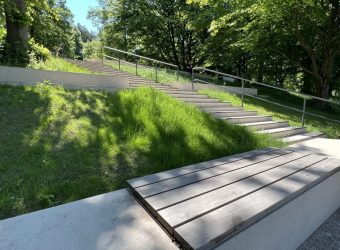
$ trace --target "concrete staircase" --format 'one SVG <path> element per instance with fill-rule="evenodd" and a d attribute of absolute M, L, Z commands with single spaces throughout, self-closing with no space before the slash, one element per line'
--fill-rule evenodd
<path fill-rule="evenodd" d="M 194 104 L 205 112 L 210 114 L 219 119 L 225 120 L 231 123 L 246 127 L 259 133 L 269 134 L 277 138 L 281 138 L 284 142 L 293 143 L 304 141 L 320 137 L 326 137 L 323 133 L 314 132 L 308 133 L 306 127 L 294 127 L 290 126 L 288 121 L 274 121 L 270 115 L 257 115 L 257 111 L 245 111 L 243 107 L 237 107 L 233 106 L 228 102 L 222 102 L 217 99 L 210 98 L 206 95 L 200 94 L 195 91 L 184 91 L 166 84 L 161 84 L 151 80 L 147 80 L 139 76 L 126 72 L 114 69 L 111 67 L 100 62 L 94 61 L 89 61 L 67 60 L 70 62 L 80 67 L 85 68 L 93 72 L 128 78 L 130 88 L 137 88 L 143 86 L 149 86 L 159 90 L 175 98 L 187 103 Z"/>

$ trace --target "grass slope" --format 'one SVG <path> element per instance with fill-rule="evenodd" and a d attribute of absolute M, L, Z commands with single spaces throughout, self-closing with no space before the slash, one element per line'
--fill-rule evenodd
<path fill-rule="evenodd" d="M 73 64 L 68 62 L 61 58 L 57 57 L 52 57 L 51 55 L 45 62 L 41 61 L 31 66 L 32 68 L 42 70 L 60 71 L 64 72 L 81 73 L 93 74 L 92 73 L 92 72 L 84 68 L 79 67 Z"/>
<path fill-rule="evenodd" d="M 113 94 L 97 91 L 68 91 L 60 87 L 54 87 L 41 84 L 34 87 L 18 87 L 0 86 L 0 142 L 0 219 L 68 202 L 124 187 L 127 179 L 241 152 L 271 146 L 282 146 L 283 144 L 263 135 L 255 135 L 242 128 L 215 119 L 192 106 L 186 105 L 160 92 L 147 88 L 135 90 L 126 90 Z"/>
<path fill-rule="evenodd" d="M 249 97 L 245 97 L 245 110 L 249 110 L 258 111 L 258 114 L 263 115 L 272 115 L 274 120 L 289 121 L 291 126 L 301 126 L 301 113 L 296 111 L 284 108 Z M 340 124 L 323 119 L 306 115 L 305 125 L 309 131 L 317 131 L 325 133 L 330 138 L 340 138 Z M 261 97 L 277 103 L 300 109 L 301 109 L 302 103 L 301 98 L 285 93 L 280 92 L 278 93 L 272 90 L 265 90 L 260 88 L 258 93 L 262 95 Z M 204 89 L 199 91 L 201 93 L 221 100 L 230 102 L 236 106 L 241 106 L 241 98 L 237 95 L 215 90 Z M 339 119 L 340 112 L 334 111 L 334 114 L 324 112 L 309 105 L 306 110 L 309 112 L 328 117 L 332 119 Z"/>

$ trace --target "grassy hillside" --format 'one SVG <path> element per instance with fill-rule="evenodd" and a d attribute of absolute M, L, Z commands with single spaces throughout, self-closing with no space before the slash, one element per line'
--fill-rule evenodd
<path fill-rule="evenodd" d="M 301 113 L 293 110 L 291 110 L 261 101 L 250 97 L 245 97 L 245 110 L 251 110 L 258 111 L 258 114 L 263 115 L 272 115 L 274 120 L 284 120 L 289 121 L 292 126 L 301 126 Z M 340 123 L 331 122 L 324 119 L 306 115 L 305 125 L 309 131 L 317 131 L 325 133 L 331 138 L 340 138 Z M 261 97 L 273 102 L 299 109 L 302 109 L 302 102 L 301 98 L 285 93 L 279 92 L 275 92 L 275 90 L 259 89 L 259 93 Z M 230 102 L 236 106 L 241 106 L 241 98 L 237 95 L 220 91 L 204 89 L 199 91 L 200 93 L 207 94 L 208 96 L 217 98 L 221 100 Z M 335 106 L 332 113 L 328 112 L 324 112 L 315 107 L 312 107 L 311 102 L 308 102 L 307 109 L 308 112 L 328 117 L 332 119 L 339 119 L 340 115 L 340 111 L 337 111 Z"/>
<path fill-rule="evenodd" d="M 65 72 L 82 73 L 86 73 L 91 74 L 92 72 L 84 68 L 79 67 L 73 64 L 68 62 L 61 58 L 57 57 L 52 57 L 51 55 L 45 62 L 41 61 L 31 66 L 32 68 L 36 69 L 45 70 L 60 71 Z"/>
<path fill-rule="evenodd" d="M 114 94 L 96 91 L 67 91 L 60 87 L 41 85 L 34 87 L 18 87 L 0 86 L 0 93 L 0 141 L 0 219 L 68 202 L 124 187 L 127 179 L 241 152 L 266 147 L 283 145 L 268 137 L 253 134 L 240 127 L 233 126 L 215 119 L 192 106 L 186 105 L 164 94 L 148 88 L 133 90 L 127 90 Z"/>

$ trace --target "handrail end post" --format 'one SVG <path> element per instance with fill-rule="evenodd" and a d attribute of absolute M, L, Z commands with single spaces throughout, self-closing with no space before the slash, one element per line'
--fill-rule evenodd
<path fill-rule="evenodd" d="M 304 96 L 303 103 L 302 118 L 302 122 L 301 120 L 302 126 L 303 128 L 305 124 L 305 119 L 306 105 L 306 96 Z"/>
<path fill-rule="evenodd" d="M 244 107 L 244 96 L 245 92 L 244 87 L 244 82 L 242 79 L 242 91 L 241 102 L 242 102 L 241 106 Z"/>

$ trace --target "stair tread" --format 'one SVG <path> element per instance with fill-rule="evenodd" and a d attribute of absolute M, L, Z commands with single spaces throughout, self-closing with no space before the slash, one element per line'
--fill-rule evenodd
<path fill-rule="evenodd" d="M 254 110 L 248 111 L 250 110 L 244 111 L 246 110 L 219 110 L 215 111 L 207 111 L 210 113 L 241 113 L 254 112 L 258 112 Z"/>
<path fill-rule="evenodd" d="M 259 125 L 274 124 L 281 123 L 285 123 L 288 121 L 264 121 L 260 122 L 255 122 L 240 124 L 243 126 L 254 126 Z"/>
<path fill-rule="evenodd" d="M 279 132 L 288 131 L 302 129 L 306 129 L 306 127 L 293 127 L 289 126 L 289 127 L 276 128 L 263 130 L 258 132 L 259 133 L 272 133 Z"/>
<path fill-rule="evenodd" d="M 295 142 L 302 141 L 318 137 L 325 136 L 325 134 L 320 132 L 307 132 L 302 134 L 289 136 L 285 138 L 281 139 L 285 142 Z"/>
<path fill-rule="evenodd" d="M 272 117 L 268 115 L 269 116 L 261 116 L 255 115 L 257 116 L 248 116 L 234 117 L 228 117 L 228 119 L 231 118 L 229 119 L 235 118 L 239 118 L 237 119 L 242 118 L 252 118 L 267 117 Z"/>

